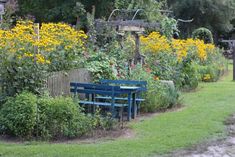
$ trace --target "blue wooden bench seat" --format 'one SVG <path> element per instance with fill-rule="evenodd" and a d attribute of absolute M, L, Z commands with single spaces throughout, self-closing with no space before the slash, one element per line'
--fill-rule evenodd
<path fill-rule="evenodd" d="M 113 99 L 111 97 L 107 97 L 98 96 L 94 98 L 98 99 Z M 123 100 L 127 101 L 129 99 L 127 98 L 119 97 L 115 97 L 115 100 Z M 141 98 L 136 98 L 136 102 L 142 102 L 146 100 Z M 131 100 L 132 100 L 132 99 L 131 98 Z"/>
<path fill-rule="evenodd" d="M 100 102 L 86 101 L 79 101 L 80 104 L 85 105 L 89 105 L 104 106 L 111 106 L 111 103 L 104 102 Z M 125 107 L 129 105 L 127 104 L 121 104 L 115 103 L 114 106 L 117 107 Z"/>
<path fill-rule="evenodd" d="M 84 105 L 99 106 L 103 106 L 110 107 L 113 117 L 114 117 L 116 113 L 115 108 L 120 108 L 121 112 L 123 112 L 123 108 L 127 106 L 129 111 L 131 109 L 130 102 L 129 104 L 123 103 L 116 103 L 116 97 L 121 96 L 119 95 L 128 94 L 124 92 L 126 91 L 121 90 L 120 87 L 121 86 L 114 86 L 104 85 L 85 83 L 79 83 L 71 82 L 70 85 L 70 92 L 74 94 L 75 97 L 78 94 L 85 94 L 87 100 L 81 100 L 80 99 L 79 104 Z M 98 99 L 95 98 L 98 96 L 106 97 L 109 99 L 103 99 L 103 101 L 101 101 Z M 130 117 L 129 114 L 128 117 Z"/>

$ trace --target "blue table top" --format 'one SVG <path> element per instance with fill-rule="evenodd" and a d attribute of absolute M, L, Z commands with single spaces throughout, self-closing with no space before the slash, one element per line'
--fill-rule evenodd
<path fill-rule="evenodd" d="M 120 86 L 120 89 L 129 90 L 137 90 L 141 88 L 142 87 L 132 86 Z"/>

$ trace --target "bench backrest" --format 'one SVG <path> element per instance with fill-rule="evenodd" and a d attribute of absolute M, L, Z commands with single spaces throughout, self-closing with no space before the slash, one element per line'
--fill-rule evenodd
<path fill-rule="evenodd" d="M 70 85 L 70 92 L 75 94 L 79 93 L 90 94 L 96 94 L 112 96 L 122 94 L 122 93 L 119 86 L 100 85 L 96 84 L 86 83 L 81 83 L 71 82 Z"/>
<path fill-rule="evenodd" d="M 102 84 L 111 85 L 111 84 L 120 86 L 121 85 L 135 86 L 142 87 L 141 90 L 142 91 L 146 91 L 147 89 L 147 81 L 143 81 L 129 80 L 112 80 L 102 79 L 104 80 L 100 80 L 101 85 Z"/>

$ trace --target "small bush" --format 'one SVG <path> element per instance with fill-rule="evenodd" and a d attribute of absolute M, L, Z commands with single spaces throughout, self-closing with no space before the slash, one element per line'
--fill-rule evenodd
<path fill-rule="evenodd" d="M 88 119 L 82 112 L 80 107 L 74 103 L 72 99 L 70 98 L 59 97 L 57 98 L 43 97 L 38 100 L 38 104 L 39 116 L 38 125 L 36 128 L 38 132 L 40 137 L 45 138 L 53 138 L 66 137 L 70 138 L 79 136 L 84 134 L 88 131 L 90 127 L 87 124 Z"/>
<path fill-rule="evenodd" d="M 75 104 L 71 98 L 57 97 L 59 98 L 52 98 L 48 96 L 43 96 L 39 98 L 31 93 L 24 92 L 13 98 L 8 98 L 7 102 L 3 105 L 0 111 L 0 132 L 5 134 L 12 135 L 23 138 L 30 139 L 37 137 L 43 139 L 52 139 L 63 137 L 71 138 L 79 136 L 89 132 L 93 128 L 90 124 L 90 118 L 85 115 L 77 104 Z"/>
<path fill-rule="evenodd" d="M 215 49 L 215 51 L 207 56 L 207 61 L 202 64 L 197 67 L 199 72 L 201 76 L 201 80 L 205 82 L 214 82 L 219 80 L 220 76 L 221 76 L 226 72 L 228 64 L 228 61 L 223 57 L 220 49 Z"/>
<path fill-rule="evenodd" d="M 197 69 L 198 64 L 190 60 L 192 59 L 187 58 L 181 63 L 180 70 L 180 76 L 179 78 L 180 82 L 176 84 L 179 86 L 177 87 L 183 90 L 192 90 L 197 88 L 199 83 L 200 77 L 200 75 Z"/>
<path fill-rule="evenodd" d="M 172 108 L 176 103 L 177 105 L 179 94 L 177 90 L 176 90 L 174 86 L 173 87 L 167 83 L 163 83 L 159 81 L 156 81 L 152 83 L 154 84 L 148 85 L 148 90 L 145 95 L 145 98 L 146 100 L 141 106 L 142 111 L 147 112 L 154 112 L 169 109 L 167 108 Z"/>
<path fill-rule="evenodd" d="M 142 80 L 147 81 L 148 85 L 147 86 L 147 90 L 144 94 L 143 92 L 143 96 L 146 100 L 141 104 L 141 110 L 145 112 L 153 112 L 170 108 L 178 102 L 179 93 L 178 92 L 174 86 L 173 87 L 170 85 L 166 83 L 162 83 L 162 82 L 158 80 L 154 80 L 154 76 L 150 73 L 148 72 L 139 65 L 131 72 L 130 79 L 135 80 Z"/>
<path fill-rule="evenodd" d="M 218 80 L 220 77 L 220 70 L 215 66 L 211 65 L 208 65 L 204 66 L 200 66 L 200 69 L 199 69 L 201 76 L 201 80 L 205 82 L 214 82 L 218 81 Z"/>
<path fill-rule="evenodd" d="M 24 92 L 14 97 L 16 98 L 8 98 L 7 102 L 3 105 L 0 111 L 0 120 L 1 132 L 20 137 L 29 138 L 33 136 L 34 127 L 36 123 L 37 107 L 37 97 L 30 93 Z"/>
<path fill-rule="evenodd" d="M 213 35 L 211 31 L 209 29 L 205 28 L 201 27 L 203 28 L 199 28 L 193 31 L 192 36 L 194 39 L 198 39 L 202 40 L 206 43 L 213 43 Z"/>
<path fill-rule="evenodd" d="M 103 52 L 99 52 L 94 54 L 89 58 L 88 59 L 86 65 L 85 65 L 92 74 L 93 80 L 93 82 L 97 82 L 101 79 L 115 79 L 116 77 L 114 73 L 114 70 L 112 65 L 116 62 L 110 58 Z"/>
<path fill-rule="evenodd" d="M 92 128 L 95 129 L 110 130 L 114 129 L 117 124 L 117 122 L 113 117 L 112 119 L 112 114 L 108 112 L 107 114 L 103 116 L 101 113 L 101 111 L 98 107 L 95 112 L 94 115 L 89 115 L 90 117 L 90 121 L 92 125 Z"/>

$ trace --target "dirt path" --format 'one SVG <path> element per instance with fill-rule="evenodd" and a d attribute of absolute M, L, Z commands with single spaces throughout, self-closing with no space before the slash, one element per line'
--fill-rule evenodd
<path fill-rule="evenodd" d="M 163 157 L 235 157 L 235 114 L 234 116 L 228 119 L 225 123 L 227 126 L 227 130 L 229 134 L 229 136 L 224 139 L 211 142 L 202 144 L 190 149 L 177 151 L 172 153 L 165 156 Z"/>

